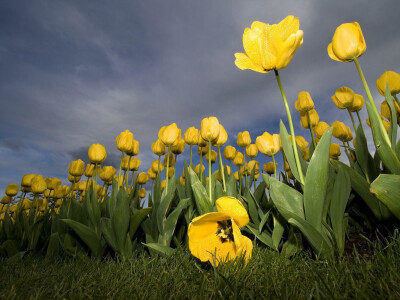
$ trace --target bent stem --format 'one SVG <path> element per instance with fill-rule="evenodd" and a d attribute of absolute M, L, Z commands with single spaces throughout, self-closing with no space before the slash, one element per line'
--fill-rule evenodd
<path fill-rule="evenodd" d="M 293 148 L 294 154 L 299 176 L 300 183 L 304 185 L 304 177 L 300 163 L 297 147 L 296 145 L 294 129 L 291 115 L 290 111 L 284 90 L 282 86 L 278 71 L 274 69 L 275 74 L 277 82 L 279 86 L 281 92 L 285 107 L 288 118 L 289 125 L 290 129 Z"/>
<path fill-rule="evenodd" d="M 309 129 L 311 134 L 312 140 L 314 146 L 314 150 L 316 147 L 316 143 L 315 134 L 311 123 L 311 119 L 309 111 L 306 112 L 307 114 Z"/>

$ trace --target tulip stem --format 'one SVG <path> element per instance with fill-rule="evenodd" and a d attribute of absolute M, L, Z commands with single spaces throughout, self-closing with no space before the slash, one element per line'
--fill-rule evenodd
<path fill-rule="evenodd" d="M 397 95 L 393 95 L 394 98 L 398 105 L 400 106 L 400 102 L 397 97 Z"/>
<path fill-rule="evenodd" d="M 213 204 L 212 197 L 212 182 L 211 178 L 212 176 L 211 161 L 211 140 L 208 140 L 209 144 L 208 151 L 208 156 L 209 174 L 209 182 L 208 180 L 209 188 L 209 199 L 211 204 Z"/>
<path fill-rule="evenodd" d="M 97 169 L 98 164 L 96 162 L 95 164 L 95 172 L 94 170 L 95 174 L 95 178 L 94 189 L 94 195 L 96 198 L 97 201 L 97 172 L 98 174 Z"/>
<path fill-rule="evenodd" d="M 387 144 L 391 146 L 391 143 L 388 135 L 381 119 L 380 114 L 373 99 L 367 83 L 364 75 L 360 65 L 357 58 L 354 58 L 354 62 L 362 82 L 373 111 L 376 115 L 378 117 L 380 130 Z"/>
<path fill-rule="evenodd" d="M 226 192 L 226 185 L 225 181 L 224 168 L 221 155 L 220 146 L 218 146 L 218 152 L 220 167 L 220 171 L 222 176 L 223 184 L 223 191 Z"/>
<path fill-rule="evenodd" d="M 274 155 L 272 155 L 273 164 L 274 168 L 274 178 L 276 179 L 277 178 L 276 169 L 276 164 Z"/>
<path fill-rule="evenodd" d="M 125 180 L 124 178 L 126 185 L 126 189 L 128 189 L 129 178 L 130 164 L 130 163 L 132 156 L 129 156 L 127 168 L 127 171 L 125 171 L 126 174 L 126 178 L 124 175 Z"/>
<path fill-rule="evenodd" d="M 118 191 L 120 187 L 120 182 L 121 178 L 120 178 L 122 166 L 122 161 L 124 156 L 124 152 L 121 152 L 121 156 L 119 169 L 118 176 Z M 97 184 L 97 181 L 96 182 Z"/>
<path fill-rule="evenodd" d="M 317 145 L 316 142 L 314 131 L 311 123 L 311 119 L 309 111 L 306 112 L 307 114 L 309 129 L 311 134 L 312 140 L 314 146 L 314 150 L 315 149 Z"/>
<path fill-rule="evenodd" d="M 245 179 L 245 185 L 246 189 L 248 187 L 247 170 L 246 156 L 246 152 L 245 151 L 246 147 L 243 147 L 243 152 L 244 162 L 243 167 Z"/>
<path fill-rule="evenodd" d="M 348 108 L 347 110 L 350 116 L 353 126 L 355 132 L 356 134 L 357 128 L 355 124 L 354 118 L 353 118 L 352 114 Z"/>
<path fill-rule="evenodd" d="M 293 125 L 292 119 L 290 111 L 286 97 L 279 75 L 278 70 L 274 69 L 275 74 L 277 82 L 279 86 L 281 92 L 285 107 L 288 118 L 289 125 L 291 134 L 292 143 L 295 159 L 298 171 L 300 183 L 304 185 L 304 178 L 302 170 L 300 163 L 298 152 L 295 139 L 295 135 Z"/>
<path fill-rule="evenodd" d="M 190 148 L 190 167 L 192 167 L 192 146 L 193 146 L 191 143 Z"/>
<path fill-rule="evenodd" d="M 364 133 L 364 130 L 360 116 L 358 111 L 356 112 L 359 122 L 359 123 Z"/>
<path fill-rule="evenodd" d="M 168 192 L 168 183 L 169 175 L 168 177 L 169 173 L 169 166 L 170 154 L 169 156 L 170 151 L 170 147 L 167 147 L 167 161 L 166 176 L 166 181 L 165 196 Z"/>
<path fill-rule="evenodd" d="M 203 178 L 202 174 L 203 164 L 203 158 L 202 147 L 198 146 L 200 147 L 200 165 L 199 172 L 198 174 L 200 178 L 200 181 L 203 185 Z"/>

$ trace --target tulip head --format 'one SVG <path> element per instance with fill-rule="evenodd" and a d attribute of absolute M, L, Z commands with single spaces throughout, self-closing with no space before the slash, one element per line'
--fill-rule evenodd
<path fill-rule="evenodd" d="M 11 203 L 12 199 L 12 197 L 10 196 L 4 195 L 1 200 L 0 203 L 6 205 L 4 204 L 8 204 Z"/>
<path fill-rule="evenodd" d="M 234 159 L 236 152 L 236 151 L 235 147 L 234 147 L 230 145 L 229 145 L 225 147 L 223 151 L 223 155 L 225 158 L 225 159 L 230 161 Z"/>
<path fill-rule="evenodd" d="M 37 175 L 34 174 L 24 174 L 21 180 L 21 190 L 24 192 L 28 192 L 30 191 L 31 183 L 33 177 Z"/>
<path fill-rule="evenodd" d="M 41 175 L 37 175 L 33 177 L 31 183 L 31 189 L 33 194 L 42 194 L 47 188 L 46 182 L 43 176 Z"/>
<path fill-rule="evenodd" d="M 264 171 L 268 174 L 270 174 L 268 175 L 274 174 L 275 170 L 274 172 L 274 164 L 273 162 L 269 162 L 263 165 L 263 167 Z M 275 168 L 277 167 L 277 163 L 275 163 Z"/>
<path fill-rule="evenodd" d="M 139 191 L 139 196 L 141 199 L 145 198 L 146 194 L 146 189 L 145 188 L 141 188 Z"/>
<path fill-rule="evenodd" d="M 133 133 L 128 130 L 126 130 L 122 132 L 116 137 L 115 143 L 116 142 L 117 149 L 121 151 L 122 152 L 130 151 L 133 145 L 133 137 L 134 139 Z"/>
<path fill-rule="evenodd" d="M 337 121 L 336 121 L 331 124 L 331 125 L 333 128 L 332 135 L 342 141 L 342 142 L 347 141 L 348 141 L 349 135 L 349 131 L 351 132 L 347 125 L 346 126 L 343 122 Z"/>
<path fill-rule="evenodd" d="M 104 162 L 107 156 L 106 150 L 104 146 L 100 144 L 92 144 L 89 148 L 88 152 L 88 156 L 91 163 L 94 164 L 100 164 Z"/>
<path fill-rule="evenodd" d="M 252 158 L 253 158 L 257 157 L 258 153 L 258 150 L 256 144 L 251 144 L 246 147 L 246 153 L 247 157 Z"/>
<path fill-rule="evenodd" d="M 365 102 L 365 101 L 362 95 L 358 94 L 354 94 L 353 102 L 352 103 L 348 108 L 350 112 L 357 112 L 361 110 L 362 109 Z"/>
<path fill-rule="evenodd" d="M 102 181 L 107 184 L 111 184 L 112 183 L 112 179 L 116 174 L 116 169 L 112 166 L 104 166 L 103 168 L 102 166 L 100 173 L 99 171 L 99 176 Z"/>
<path fill-rule="evenodd" d="M 216 162 L 217 156 L 217 152 L 213 150 L 211 150 L 211 162 L 212 164 Z M 209 155 L 208 151 L 206 154 L 206 161 L 209 162 L 210 162 Z"/>
<path fill-rule="evenodd" d="M 366 50 L 366 43 L 359 24 L 356 22 L 351 23 L 346 23 L 339 26 L 336 30 L 333 37 L 332 42 L 328 46 L 327 50 L 329 55 L 331 59 L 344 62 L 348 62 L 352 61 L 362 55 Z"/>
<path fill-rule="evenodd" d="M 85 162 L 80 159 L 73 161 L 69 164 L 69 174 L 73 176 L 81 176 L 84 174 L 85 170 Z"/>
<path fill-rule="evenodd" d="M 332 100 L 339 109 L 345 109 L 351 107 L 354 100 L 354 94 L 353 90 L 347 87 L 341 87 L 336 90 L 335 94 L 331 97 Z"/>
<path fill-rule="evenodd" d="M 174 144 L 179 137 L 180 135 L 180 131 L 178 128 L 176 123 L 173 123 L 167 126 L 163 126 L 159 131 L 158 136 L 161 141 L 168 147 Z"/>
<path fill-rule="evenodd" d="M 152 160 L 151 169 L 153 171 L 156 175 L 159 170 L 160 172 L 164 169 L 164 165 L 160 162 L 157 160 L 153 161 Z"/>
<path fill-rule="evenodd" d="M 251 144 L 251 139 L 250 135 L 248 131 L 243 131 L 245 132 L 239 132 L 237 138 L 237 143 L 239 147 L 245 147 Z"/>
<path fill-rule="evenodd" d="M 196 145 L 198 144 L 198 140 L 199 130 L 192 126 L 185 131 L 184 136 L 184 140 L 186 144 L 191 145 Z"/>
<path fill-rule="evenodd" d="M 259 151 L 265 155 L 270 156 L 277 154 L 281 149 L 282 148 L 281 143 L 280 135 L 278 134 L 274 134 L 272 135 L 267 132 L 265 132 L 262 134 L 263 135 L 256 138 L 256 143 L 255 143 Z"/>
<path fill-rule="evenodd" d="M 330 147 L 329 152 L 330 159 L 335 160 L 339 160 L 339 158 L 341 154 L 341 152 L 339 144 L 335 143 L 331 143 Z"/>
<path fill-rule="evenodd" d="M 159 139 L 158 139 L 154 142 L 153 142 L 151 146 L 152 152 L 158 156 L 161 156 L 165 154 L 166 152 L 166 147 L 164 143 Z"/>
<path fill-rule="evenodd" d="M 138 183 L 142 185 L 148 183 L 146 182 L 150 179 L 149 178 L 146 172 L 143 172 L 139 173 L 139 174 L 137 178 Z"/>
<path fill-rule="evenodd" d="M 220 130 L 220 125 L 218 119 L 215 117 L 211 116 L 211 117 L 204 118 L 201 122 L 201 126 L 200 133 L 203 139 L 207 141 L 212 141 L 218 138 Z"/>
<path fill-rule="evenodd" d="M 174 154 L 178 155 L 184 152 L 184 151 L 186 144 L 184 139 L 178 139 L 176 143 L 175 144 L 171 146 L 171 152 Z"/>
<path fill-rule="evenodd" d="M 152 167 L 151 169 L 150 167 L 147 172 L 147 175 L 150 177 L 148 178 L 153 180 L 156 179 L 157 175 L 157 173 L 153 171 Z"/>
<path fill-rule="evenodd" d="M 296 100 L 295 105 L 296 110 L 300 111 L 301 112 L 305 112 L 310 111 L 314 109 L 314 103 L 309 93 L 305 91 L 301 91 L 298 95 L 298 99 Z"/>
<path fill-rule="evenodd" d="M 237 151 L 233 160 L 233 164 L 236 166 L 240 166 L 244 164 L 244 157 L 242 153 L 238 151 Z"/>
<path fill-rule="evenodd" d="M 316 110 L 314 109 L 311 110 L 307 112 L 300 111 L 300 122 L 302 127 L 306 129 L 309 129 L 310 127 L 308 116 L 307 114 L 309 114 L 311 123 L 311 127 L 313 127 L 317 125 L 319 121 L 319 116 Z"/>
<path fill-rule="evenodd" d="M 5 194 L 8 196 L 12 197 L 16 195 L 17 195 L 17 194 L 19 190 L 19 186 L 16 184 L 10 183 L 12 184 L 8 184 L 5 190 Z"/>
<path fill-rule="evenodd" d="M 393 96 L 394 95 L 398 94 L 400 91 L 400 74 L 397 73 L 392 71 L 386 71 L 376 80 L 376 84 L 378 91 L 381 95 L 385 96 L 385 91 L 387 82 L 389 85 L 390 92 Z"/>
<path fill-rule="evenodd" d="M 222 125 L 220 123 L 219 125 L 219 133 L 218 137 L 214 140 L 212 142 L 213 145 L 217 147 L 220 147 L 226 143 L 228 139 L 228 135 L 226 131 Z"/>
<path fill-rule="evenodd" d="M 318 122 L 318 124 L 313 128 L 314 130 L 314 132 L 317 138 L 320 139 L 325 132 L 325 131 L 329 129 L 330 127 L 326 122 L 320 121 L 322 122 Z"/>
<path fill-rule="evenodd" d="M 128 155 L 131 156 L 135 156 L 139 154 L 139 149 L 140 145 L 139 141 L 133 139 L 132 146 L 130 149 L 130 150 L 124 152 Z"/>

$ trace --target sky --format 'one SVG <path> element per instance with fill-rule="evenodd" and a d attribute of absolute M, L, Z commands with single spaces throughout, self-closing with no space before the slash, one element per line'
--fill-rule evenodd
<path fill-rule="evenodd" d="M 383 100 L 376 90 L 375 81 L 384 71 L 391 70 L 400 73 L 400 40 L 398 14 L 400 2 L 396 0 L 279 1 L 253 0 L 201 0 L 62 1 L 54 0 L 29 2 L 8 0 L 0 2 L 0 196 L 10 182 L 19 184 L 24 174 L 31 173 L 60 178 L 67 185 L 68 164 L 77 158 L 88 162 L 87 151 L 91 144 L 100 143 L 106 147 L 108 157 L 104 164 L 118 167 L 120 154 L 115 145 L 115 137 L 128 128 L 140 143 L 141 171 L 146 171 L 156 157 L 151 153 L 150 144 L 156 140 L 159 128 L 174 122 L 184 131 L 192 125 L 199 129 L 202 118 L 215 115 L 228 132 L 228 144 L 236 146 L 237 132 L 249 131 L 253 141 L 265 131 L 279 134 L 279 120 L 288 121 L 274 73 L 263 74 L 237 68 L 234 63 L 234 53 L 243 51 L 242 37 L 244 29 L 256 20 L 272 24 L 277 23 L 290 14 L 300 19 L 300 29 L 304 31 L 304 42 L 285 69 L 279 71 L 294 119 L 296 135 L 303 135 L 310 141 L 308 131 L 300 127 L 298 112 L 293 109 L 299 91 L 308 91 L 312 96 L 321 120 L 330 123 L 339 120 L 351 125 L 347 112 L 338 110 L 330 98 L 338 87 L 346 86 L 365 96 L 364 90 L 353 63 L 343 63 L 331 60 L 326 51 L 336 28 L 339 24 L 357 21 L 361 26 L 367 45 L 367 50 L 359 60 L 376 103 Z M 189 159 L 188 146 L 178 160 Z M 364 120 L 367 116 L 365 108 L 360 112 Z M 262 162 L 268 160 L 260 154 L 257 159 Z"/>

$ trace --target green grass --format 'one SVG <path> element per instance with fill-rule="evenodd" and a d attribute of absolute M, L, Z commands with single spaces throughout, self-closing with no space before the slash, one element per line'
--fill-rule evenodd
<path fill-rule="evenodd" d="M 318 261 L 305 252 L 291 259 L 287 259 L 277 253 L 258 247 L 254 248 L 253 257 L 245 268 L 241 262 L 224 265 L 214 269 L 210 265 L 201 263 L 190 255 L 186 249 L 179 249 L 170 257 L 149 256 L 142 253 L 133 260 L 124 263 L 113 260 L 99 261 L 87 258 L 55 260 L 47 260 L 29 255 L 21 260 L 12 259 L 0 261 L 0 299 L 101 299 L 105 298 L 130 299 L 216 299 L 224 298 L 267 299 L 400 299 L 400 239 L 377 246 L 367 260 L 355 254 L 351 261 L 345 259 L 335 262 Z"/>

